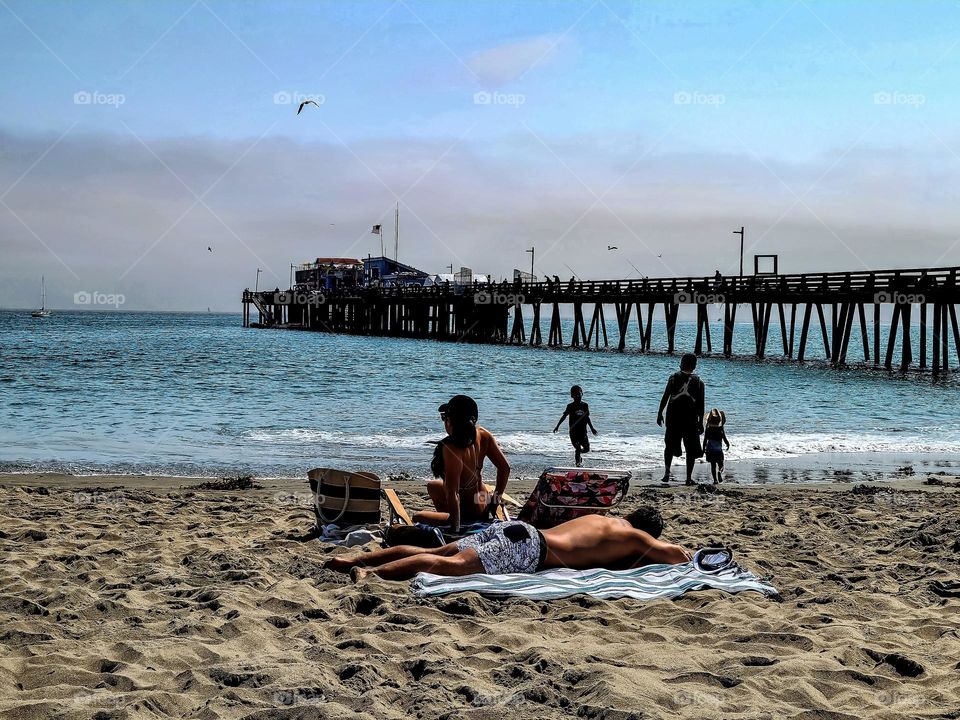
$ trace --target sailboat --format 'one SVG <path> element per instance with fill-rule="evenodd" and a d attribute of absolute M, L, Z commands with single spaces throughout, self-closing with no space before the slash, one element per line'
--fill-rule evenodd
<path fill-rule="evenodd" d="M 41 309 L 32 311 L 31 316 L 37 318 L 43 318 L 50 317 L 52 313 L 45 308 L 45 283 L 43 275 L 41 278 Z"/>

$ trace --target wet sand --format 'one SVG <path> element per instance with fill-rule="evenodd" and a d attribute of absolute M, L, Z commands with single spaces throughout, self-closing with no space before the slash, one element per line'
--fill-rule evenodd
<path fill-rule="evenodd" d="M 823 485 L 722 486 L 720 491 L 636 484 L 622 510 L 645 503 L 659 506 L 667 522 L 664 537 L 690 545 L 721 543 L 734 547 L 738 560 L 777 585 L 782 599 L 699 591 L 672 602 L 603 601 L 581 596 L 557 601 L 489 600 L 470 593 L 420 601 L 412 597 L 407 584 L 373 580 L 358 585 L 321 567 L 326 557 L 348 551 L 305 538 L 314 521 L 305 481 L 259 481 L 261 489 L 226 491 L 189 489 L 200 481 L 186 479 L 0 475 L 0 718 L 563 718 L 960 718 L 960 490 L 956 477 L 916 474 L 863 486 L 841 480 Z M 420 483 L 394 483 L 409 509 L 420 506 Z M 523 499 L 533 483 L 511 482 L 510 493 Z"/>

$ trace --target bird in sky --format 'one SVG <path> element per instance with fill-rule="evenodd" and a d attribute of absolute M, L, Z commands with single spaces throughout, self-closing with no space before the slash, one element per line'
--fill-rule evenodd
<path fill-rule="evenodd" d="M 208 246 L 208 251 L 212 253 L 212 247 L 210 246 Z"/>
<path fill-rule="evenodd" d="M 617 250 L 618 248 L 619 247 L 615 246 L 608 245 L 607 247 L 608 251 Z"/>
<path fill-rule="evenodd" d="M 303 109 L 305 105 L 309 104 L 313 104 L 319 108 L 320 106 L 315 100 L 309 99 L 302 102 L 299 106 L 297 113 L 298 116 Z"/>
<path fill-rule="evenodd" d="M 658 258 L 662 258 L 662 254 L 663 253 L 657 255 Z"/>

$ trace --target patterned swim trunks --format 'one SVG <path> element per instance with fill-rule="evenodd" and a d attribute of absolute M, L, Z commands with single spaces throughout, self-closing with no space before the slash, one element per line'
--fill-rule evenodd
<path fill-rule="evenodd" d="M 541 569 L 546 558 L 547 546 L 542 534 L 534 527 L 522 521 L 497 522 L 476 534 L 468 536 L 457 541 L 458 550 L 472 549 L 477 552 L 485 573 L 493 575 L 515 573 L 533 573 Z"/>

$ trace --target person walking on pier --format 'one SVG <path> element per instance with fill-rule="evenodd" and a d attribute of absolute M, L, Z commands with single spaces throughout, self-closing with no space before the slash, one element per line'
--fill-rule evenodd
<path fill-rule="evenodd" d="M 574 385 L 570 390 L 570 395 L 573 401 L 567 405 L 563 414 L 554 429 L 554 433 L 558 432 L 560 426 L 565 419 L 569 418 L 569 436 L 575 451 L 575 463 L 578 468 L 582 465 L 582 454 L 590 451 L 589 438 L 587 432 L 588 428 L 596 435 L 597 431 L 592 424 L 590 417 L 588 404 L 582 401 L 583 391 L 579 385 Z"/>
<path fill-rule="evenodd" d="M 674 374 L 668 379 L 658 410 L 657 423 L 660 427 L 666 423 L 664 460 L 665 470 L 662 482 L 669 483 L 672 458 L 681 456 L 686 450 L 687 485 L 695 484 L 692 477 L 695 461 L 703 454 L 699 436 L 703 433 L 703 424 L 705 397 L 705 387 L 703 382 L 694 372 L 697 362 L 696 354 L 688 353 L 682 356 L 680 363 L 680 372 Z"/>

